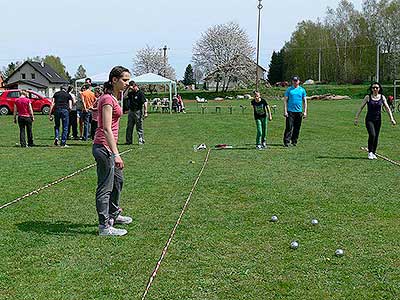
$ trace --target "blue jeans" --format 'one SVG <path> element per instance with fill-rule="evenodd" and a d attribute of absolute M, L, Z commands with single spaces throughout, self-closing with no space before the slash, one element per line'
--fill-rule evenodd
<path fill-rule="evenodd" d="M 67 137 L 69 124 L 69 112 L 67 109 L 59 108 L 55 110 L 55 128 L 54 126 L 55 134 L 55 139 L 59 140 L 59 136 L 60 120 L 62 121 L 62 127 L 61 144 L 62 146 L 66 144 Z"/>
<path fill-rule="evenodd" d="M 90 129 L 91 113 L 90 111 L 86 112 L 82 112 L 82 117 L 84 125 L 83 139 L 86 141 L 87 139 L 88 141 Z"/>

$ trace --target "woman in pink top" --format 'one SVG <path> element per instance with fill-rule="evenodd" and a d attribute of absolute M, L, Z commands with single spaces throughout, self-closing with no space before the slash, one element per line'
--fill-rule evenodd
<path fill-rule="evenodd" d="M 17 123 L 17 112 L 18 114 L 18 123 L 20 131 L 20 143 L 21 147 L 31 147 L 35 145 L 33 143 L 32 124 L 34 120 L 34 116 L 32 107 L 30 99 L 27 98 L 28 94 L 27 90 L 22 90 L 19 98 L 17 98 L 14 104 L 14 123 Z M 27 132 L 28 140 L 28 144 L 26 144 L 25 127 Z"/>
<path fill-rule="evenodd" d="M 123 175 L 122 171 L 124 163 L 120 156 L 117 146 L 119 125 L 120 118 L 122 114 L 122 110 L 117 100 L 122 91 L 127 88 L 130 78 L 130 74 L 129 70 L 121 66 L 117 66 L 112 69 L 109 75 L 109 80 L 104 83 L 104 94 L 99 98 L 97 107 L 98 111 L 98 123 L 93 144 L 93 155 L 97 164 L 97 173 L 98 179 L 96 193 L 96 206 L 99 222 L 99 235 L 104 236 L 122 236 L 128 232 L 124 229 L 116 229 L 113 224 L 128 224 L 132 222 L 132 218 L 121 215 L 121 209 L 119 205 L 121 191 L 123 184 Z"/>

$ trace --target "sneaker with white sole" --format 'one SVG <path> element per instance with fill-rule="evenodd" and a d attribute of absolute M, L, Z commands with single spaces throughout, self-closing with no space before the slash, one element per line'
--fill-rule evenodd
<path fill-rule="evenodd" d="M 259 150 L 263 150 L 263 149 L 262 145 L 256 145 L 256 149 Z"/>
<path fill-rule="evenodd" d="M 368 159 L 373 160 L 374 158 L 374 154 L 371 152 L 369 152 L 368 155 Z"/>
<path fill-rule="evenodd" d="M 132 223 L 132 218 L 128 216 L 126 216 L 118 215 L 118 216 L 114 221 L 115 224 L 126 224 L 124 225 Z"/>
<path fill-rule="evenodd" d="M 377 157 L 373 152 L 373 159 L 377 159 Z"/>
<path fill-rule="evenodd" d="M 123 236 L 127 234 L 127 230 L 123 229 L 118 229 L 111 226 L 109 226 L 99 225 L 99 236 Z"/>

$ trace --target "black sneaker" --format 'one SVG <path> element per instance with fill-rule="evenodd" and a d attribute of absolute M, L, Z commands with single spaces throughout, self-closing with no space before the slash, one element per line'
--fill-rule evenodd
<path fill-rule="evenodd" d="M 58 146 L 59 142 L 58 144 L 58 139 L 55 139 L 54 141 L 54 145 L 57 146 Z"/>
<path fill-rule="evenodd" d="M 289 144 L 284 143 L 286 144 L 282 145 L 285 147 L 289 147 Z"/>

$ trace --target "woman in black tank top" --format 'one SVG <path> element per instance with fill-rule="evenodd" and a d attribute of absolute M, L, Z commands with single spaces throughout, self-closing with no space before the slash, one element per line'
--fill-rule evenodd
<path fill-rule="evenodd" d="M 375 155 L 377 147 L 381 124 L 381 116 L 382 106 L 385 106 L 386 110 L 393 125 L 396 125 L 396 121 L 394 119 L 385 97 L 383 94 L 383 90 L 381 84 L 377 82 L 375 82 L 370 85 L 369 90 L 369 94 L 364 99 L 361 106 L 358 111 L 353 124 L 358 125 L 358 119 L 360 114 L 365 106 L 367 105 L 367 113 L 365 121 L 366 127 L 369 135 L 368 144 L 368 159 L 377 159 L 376 155 Z"/>

